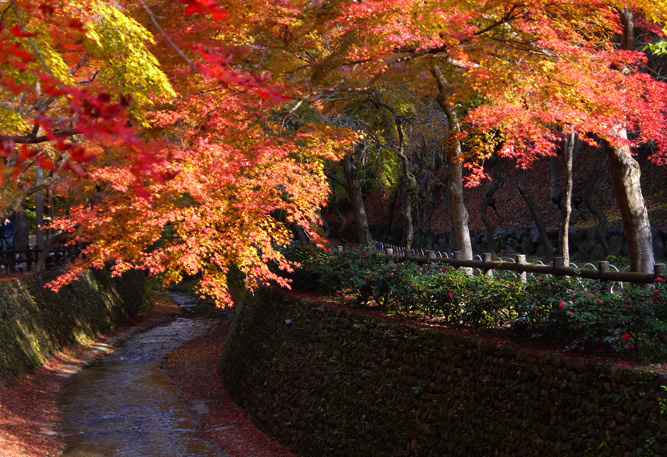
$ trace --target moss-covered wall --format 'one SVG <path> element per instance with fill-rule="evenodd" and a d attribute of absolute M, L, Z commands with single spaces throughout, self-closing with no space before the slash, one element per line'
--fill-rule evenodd
<path fill-rule="evenodd" d="M 46 358 L 67 345 L 92 338 L 119 325 L 135 315 L 142 305 L 145 277 L 142 272 L 128 272 L 121 278 L 111 278 L 105 271 L 94 271 L 56 293 L 44 288 L 36 278 L 19 279 L 0 281 L 0 387 L 20 375 L 43 364 Z"/>
<path fill-rule="evenodd" d="M 246 301 L 240 308 L 223 351 L 221 369 L 229 394 L 248 410 L 259 425 L 303 456 L 476 456 L 662 456 L 667 455 L 667 414 L 660 410 L 667 396 L 661 386 L 667 384 L 667 378 L 644 371 L 491 343 L 464 336 L 383 322 L 346 311 L 293 302 L 265 291 Z"/>

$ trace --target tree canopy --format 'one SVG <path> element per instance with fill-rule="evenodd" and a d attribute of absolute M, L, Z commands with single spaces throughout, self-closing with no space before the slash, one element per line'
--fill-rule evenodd
<path fill-rule="evenodd" d="M 1 205 L 3 217 L 16 210 L 27 196 L 55 183 L 65 189 L 73 209 L 52 225 L 71 234 L 71 240 L 88 242 L 86 259 L 75 264 L 53 284 L 54 288 L 78 276 L 83 269 L 112 261 L 115 273 L 141 267 L 175 282 L 188 275 L 200 278 L 200 290 L 220 303 L 229 302 L 227 274 L 233 265 L 241 269 L 250 288 L 266 282 L 288 283 L 276 271 L 292 268 L 281 253 L 296 226 L 317 238 L 320 208 L 329 194 L 325 166 L 337 160 L 367 133 L 341 120 L 368 100 L 391 111 L 394 117 L 377 131 L 391 131 L 395 120 L 401 142 L 395 151 L 405 154 L 401 115 L 429 112 L 427 100 L 439 95 L 451 131 L 443 141 L 458 144 L 450 158 L 467 166 L 466 181 L 472 186 L 485 177 L 483 163 L 493 154 L 512 159 L 525 168 L 536 158 L 553 154 L 562 140 L 573 132 L 591 145 L 605 142 L 620 149 L 652 144 L 652 159 L 661 164 L 667 160 L 667 85 L 645 71 L 646 51 L 621 42 L 629 11 L 636 15 L 643 31 L 660 41 L 667 16 L 665 1 L 567 0 L 514 1 L 384 0 L 315 0 L 307 2 L 284 0 L 148 0 L 132 1 L 12 0 L 1 5 L 0 56 L 0 152 L 3 156 Z M 411 128 L 408 137 L 425 138 L 423 126 Z M 35 173 L 36 166 L 48 172 L 42 177 Z"/>

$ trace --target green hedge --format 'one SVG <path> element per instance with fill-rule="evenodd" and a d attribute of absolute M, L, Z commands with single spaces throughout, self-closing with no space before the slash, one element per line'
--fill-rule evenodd
<path fill-rule="evenodd" d="M 42 365 L 48 356 L 71 344 L 93 338 L 125 322 L 136 315 L 141 306 L 144 292 L 145 274 L 137 271 L 127 273 L 121 278 L 111 278 L 106 271 L 95 271 L 86 274 L 83 278 L 65 287 L 58 294 L 43 288 L 39 280 L 35 278 L 0 281 L 0 387 L 24 373 Z"/>
<path fill-rule="evenodd" d="M 666 377 L 653 373 L 484 341 L 460 335 L 383 322 L 348 311 L 288 300 L 272 291 L 261 291 L 241 304 L 222 354 L 221 373 L 230 396 L 249 411 L 258 425 L 304 456 L 543 456 L 614 456 L 667 455 L 667 417 L 664 413 Z"/>

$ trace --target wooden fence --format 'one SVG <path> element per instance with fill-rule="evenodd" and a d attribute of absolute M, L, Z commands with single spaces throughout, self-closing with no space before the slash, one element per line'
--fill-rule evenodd
<path fill-rule="evenodd" d="M 515 255 L 512 261 L 492 260 L 492 254 L 487 253 L 481 254 L 481 260 L 471 260 L 461 259 L 461 251 L 455 251 L 452 256 L 446 255 L 445 257 L 436 255 L 436 251 L 429 250 L 425 251 L 407 250 L 401 248 L 387 247 L 383 250 L 388 256 L 392 257 L 397 261 L 410 261 L 416 263 L 438 262 L 448 264 L 455 268 L 472 268 L 479 269 L 484 275 L 491 276 L 498 271 L 515 271 L 522 282 L 526 282 L 528 273 L 558 276 L 565 276 L 610 281 L 627 282 L 641 284 L 653 283 L 658 278 L 665 278 L 666 268 L 665 263 L 655 263 L 653 273 L 642 273 L 622 271 L 611 271 L 610 261 L 597 261 L 597 268 L 581 268 L 570 266 L 564 266 L 563 257 L 554 257 L 552 264 L 541 264 L 527 263 L 525 255 L 521 254 Z M 338 249 L 342 249 L 341 245 Z"/>
<path fill-rule="evenodd" d="M 41 256 L 44 251 L 36 247 L 33 248 L 29 247 L 25 249 L 13 249 L 0 251 L 0 276 L 4 276 L 19 273 L 24 273 L 33 272 Z M 61 267 L 67 263 L 77 258 L 82 257 L 83 246 L 78 244 L 76 245 L 59 246 L 50 249 L 44 264 L 44 269 L 51 269 Z"/>

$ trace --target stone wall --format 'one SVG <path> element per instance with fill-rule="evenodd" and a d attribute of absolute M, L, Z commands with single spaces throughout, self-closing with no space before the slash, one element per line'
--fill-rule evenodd
<path fill-rule="evenodd" d="M 348 311 L 286 299 L 268 291 L 247 300 L 240 306 L 221 358 L 221 370 L 227 390 L 234 399 L 248 410 L 257 424 L 303 456 L 400 456 L 515 457 L 614 456 L 667 455 L 667 416 L 664 412 L 667 377 L 636 369 L 626 368 L 475 339 L 467 336 L 384 322 Z"/>
<path fill-rule="evenodd" d="M 607 255 L 624 256 L 628 254 L 626 241 L 621 227 L 610 227 L 606 233 L 606 239 L 609 249 L 606 255 L 597 237 L 596 229 L 582 228 L 570 229 L 569 233 L 570 253 L 572 257 L 580 261 L 589 261 L 604 260 Z M 496 252 L 525 254 L 529 256 L 545 257 L 546 251 L 540 239 L 537 227 L 498 229 L 495 234 L 495 242 Z M 457 249 L 453 232 L 447 231 L 437 231 L 431 234 L 425 230 L 416 230 L 413 246 L 417 248 L 426 249 L 430 239 L 434 250 L 446 252 L 452 252 Z M 653 230 L 653 242 L 656 259 L 662 260 L 667 259 L 667 226 Z M 473 250 L 475 254 L 487 253 L 487 230 L 478 229 L 470 231 Z M 377 236 L 379 240 L 402 246 L 400 229 L 394 231 L 390 237 Z M 553 247 L 558 250 L 560 239 L 560 230 L 556 228 L 549 228 L 548 233 Z M 381 228 L 372 233 L 383 233 Z"/>
<path fill-rule="evenodd" d="M 68 345 L 93 338 L 127 321 L 139 311 L 143 300 L 145 276 L 142 272 L 128 272 L 121 278 L 111 278 L 106 271 L 89 272 L 81 279 L 65 287 L 58 293 L 43 288 L 37 278 L 16 279 L 0 281 L 0 386 L 4 385 L 27 371 L 41 366 L 48 357 Z"/>

